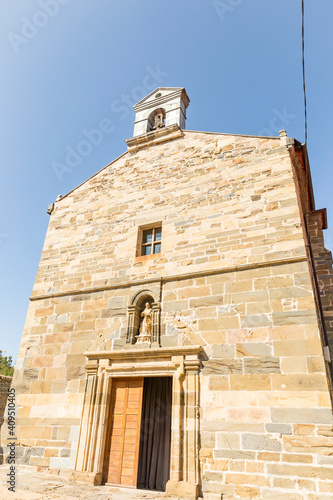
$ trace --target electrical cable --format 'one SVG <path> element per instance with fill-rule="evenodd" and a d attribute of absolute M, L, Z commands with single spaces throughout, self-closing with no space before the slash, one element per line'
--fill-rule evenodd
<path fill-rule="evenodd" d="M 307 143 L 307 107 L 306 88 L 305 67 L 305 0 L 302 0 L 302 59 L 303 81 L 303 85 L 304 103 L 305 125 L 305 143 Z"/>

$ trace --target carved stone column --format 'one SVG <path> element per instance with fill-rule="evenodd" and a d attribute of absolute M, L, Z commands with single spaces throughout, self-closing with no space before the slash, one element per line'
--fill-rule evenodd
<path fill-rule="evenodd" d="M 97 485 L 102 483 L 102 479 L 103 461 L 104 453 L 108 408 L 109 378 L 105 371 L 105 367 L 109 364 L 108 360 L 100 360 L 100 367 L 98 372 L 98 363 L 88 362 L 87 371 L 87 381 L 80 435 L 79 439 L 77 457 L 75 469 L 76 470 L 73 474 L 74 478 Z"/>
<path fill-rule="evenodd" d="M 152 309 L 153 313 L 152 322 L 152 344 L 159 345 L 160 345 L 160 320 L 161 304 L 158 302 L 154 303 L 152 303 Z"/>
<path fill-rule="evenodd" d="M 166 486 L 166 493 L 170 495 L 183 496 L 188 498 L 197 499 L 200 493 L 199 449 L 200 414 L 199 413 L 199 379 L 200 361 L 197 354 L 189 355 L 185 356 L 180 362 L 174 356 L 173 360 L 175 364 L 179 364 L 179 368 L 174 375 L 173 409 L 172 420 L 172 432 L 173 438 L 171 454 L 170 475 L 170 479 Z"/>
<path fill-rule="evenodd" d="M 200 480 L 199 467 L 199 435 L 200 417 L 199 398 L 200 394 L 199 381 L 200 360 L 194 355 L 187 355 L 185 359 L 186 387 L 185 393 L 186 417 L 185 439 L 186 459 L 187 467 L 185 480 L 192 484 L 199 485 Z"/>
<path fill-rule="evenodd" d="M 134 305 L 130 306 L 128 306 L 128 326 L 127 330 L 126 343 L 134 344 L 135 342 L 136 328 L 136 317 L 138 314 L 137 307 Z"/>
<path fill-rule="evenodd" d="M 97 375 L 98 361 L 90 361 L 87 365 L 87 376 L 83 410 L 80 432 L 79 438 L 77 455 L 75 469 L 77 471 L 89 471 L 88 466 L 89 457 L 86 451 L 89 447 L 93 423 L 96 396 L 97 380 Z"/>

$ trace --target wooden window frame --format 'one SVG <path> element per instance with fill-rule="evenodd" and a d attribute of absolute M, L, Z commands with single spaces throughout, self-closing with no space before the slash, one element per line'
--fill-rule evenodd
<path fill-rule="evenodd" d="M 156 222 L 156 223 L 144 225 L 138 228 L 138 237 L 137 242 L 136 257 L 143 258 L 151 258 L 154 256 L 161 254 L 162 250 L 162 234 L 163 230 L 162 226 L 162 222 Z M 148 255 L 143 253 L 143 249 L 148 246 L 152 246 L 153 251 L 156 244 L 161 244 L 161 251 L 159 252 L 148 254 Z M 148 243 L 143 242 L 144 231 L 148 230 L 153 230 L 153 238 L 152 242 Z M 156 241 L 155 237 L 157 229 L 161 231 L 161 239 Z"/>

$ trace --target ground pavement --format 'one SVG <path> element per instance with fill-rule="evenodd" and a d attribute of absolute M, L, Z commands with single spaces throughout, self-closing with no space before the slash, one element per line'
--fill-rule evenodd
<path fill-rule="evenodd" d="M 68 500 L 163 500 L 177 500 L 175 497 L 171 498 L 160 492 L 102 486 L 96 486 L 84 485 L 72 482 L 65 478 L 48 474 L 40 473 L 21 467 L 17 467 L 16 472 L 16 484 L 15 493 L 8 491 L 8 485 L 6 485 L 8 469 L 8 465 L 0 466 L 0 500 L 51 500 L 55 499 Z"/>

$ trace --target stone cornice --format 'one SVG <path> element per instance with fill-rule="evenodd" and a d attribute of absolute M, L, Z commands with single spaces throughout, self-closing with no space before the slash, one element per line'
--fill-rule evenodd
<path fill-rule="evenodd" d="M 136 349 L 105 351 L 85 352 L 84 354 L 89 360 L 94 359 L 100 359 L 119 360 L 123 361 L 141 358 L 155 358 L 174 356 L 200 354 L 203 350 L 202 346 L 192 346 L 182 346 L 159 348 Z"/>
<path fill-rule="evenodd" d="M 145 134 L 130 138 L 125 141 L 128 146 L 128 152 L 136 151 L 144 147 L 155 145 L 167 141 L 182 137 L 183 133 L 178 124 L 175 124 L 155 130 L 154 130 Z"/>

